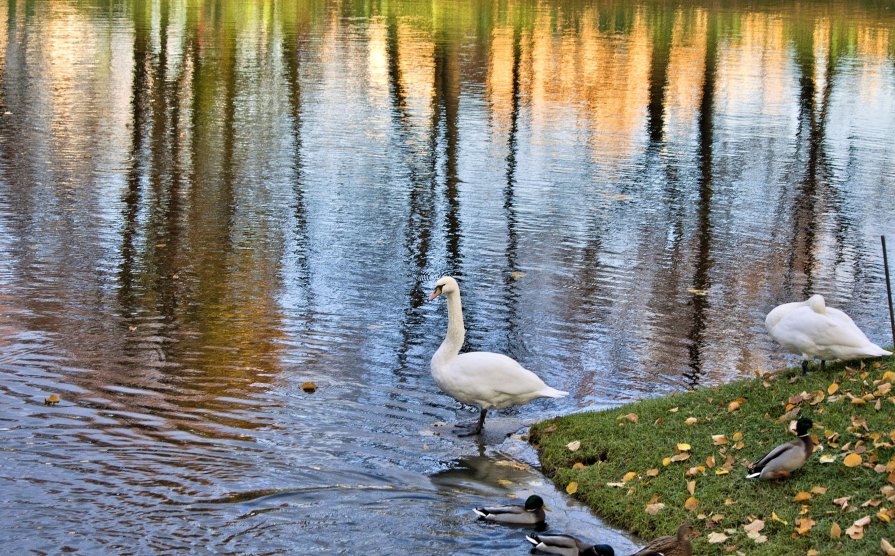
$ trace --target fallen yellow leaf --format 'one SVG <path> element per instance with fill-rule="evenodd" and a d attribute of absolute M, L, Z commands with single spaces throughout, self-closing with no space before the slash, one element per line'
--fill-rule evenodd
<path fill-rule="evenodd" d="M 834 522 L 831 527 L 830 532 L 830 537 L 833 539 L 839 539 L 841 536 L 842 532 L 841 528 L 838 524 Z"/>
<path fill-rule="evenodd" d="M 788 522 L 780 518 L 776 513 L 772 511 L 772 515 L 771 516 L 773 520 L 788 526 Z"/>
<path fill-rule="evenodd" d="M 716 445 L 723 445 L 728 443 L 728 441 L 725 435 L 721 434 L 719 435 L 712 435 L 713 444 Z"/>
<path fill-rule="evenodd" d="M 696 484 L 696 480 L 692 480 L 687 482 L 687 490 L 692 496 L 695 492 Z"/>
<path fill-rule="evenodd" d="M 740 441 L 744 438 L 743 433 L 738 431 L 733 434 L 732 439 L 734 441 Z"/>
<path fill-rule="evenodd" d="M 633 479 L 637 477 L 637 473 L 632 471 L 625 474 L 622 479 L 622 482 L 628 482 Z"/>
<path fill-rule="evenodd" d="M 794 500 L 796 502 L 801 502 L 809 500 L 813 497 L 812 496 L 809 492 L 801 491 L 795 495 Z"/>
<path fill-rule="evenodd" d="M 585 465 L 581 462 L 576 462 L 572 467 L 573 470 L 577 470 L 584 469 L 585 467 Z"/>
<path fill-rule="evenodd" d="M 684 443 L 678 443 L 676 446 L 677 450 L 682 452 L 691 450 L 691 448 L 690 444 Z"/>
<path fill-rule="evenodd" d="M 830 384 L 827 389 L 827 393 L 830 395 L 835 394 L 839 389 L 839 384 L 834 382 L 835 383 Z"/>
<path fill-rule="evenodd" d="M 880 546 L 884 553 L 888 556 L 895 556 L 895 548 L 886 538 L 881 538 L 880 542 Z"/>
<path fill-rule="evenodd" d="M 571 481 L 566 487 L 566 492 L 571 495 L 576 493 L 578 489 L 578 483 L 575 481 Z"/>
<path fill-rule="evenodd" d="M 859 454 L 852 452 L 847 455 L 843 460 L 843 464 L 847 467 L 856 467 L 862 463 L 862 458 Z"/>
<path fill-rule="evenodd" d="M 646 475 L 649 477 L 655 477 L 659 475 L 659 469 L 655 468 L 653 468 L 646 471 Z"/>
<path fill-rule="evenodd" d="M 696 498 L 691 496 L 685 502 L 684 506 L 688 511 L 692 511 L 693 510 L 698 506 L 699 502 L 700 501 Z"/>
<path fill-rule="evenodd" d="M 686 425 L 690 426 L 694 425 L 698 423 L 698 419 L 694 417 L 689 417 L 684 421 Z"/>

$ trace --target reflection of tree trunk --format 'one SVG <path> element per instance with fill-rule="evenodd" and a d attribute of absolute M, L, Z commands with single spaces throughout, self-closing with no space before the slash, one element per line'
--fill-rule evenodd
<path fill-rule="evenodd" d="M 711 285 L 710 281 L 712 237 L 711 212 L 712 204 L 713 107 L 717 66 L 718 33 L 716 16 L 712 15 L 708 24 L 702 95 L 699 110 L 699 153 L 698 162 L 700 170 L 697 221 L 698 244 L 692 286 L 696 291 L 691 298 L 693 309 L 693 321 L 688 335 L 689 371 L 684 374 L 690 382 L 691 386 L 697 386 L 704 371 L 702 367 L 702 353 L 705 343 L 704 336 L 709 305 L 708 298 L 704 293 Z"/>
<path fill-rule="evenodd" d="M 506 184 L 504 190 L 504 207 L 507 223 L 507 238 L 506 251 L 507 271 L 505 275 L 505 286 L 504 291 L 506 298 L 503 305 L 508 308 L 507 321 L 507 339 L 508 349 L 511 354 L 514 350 L 511 344 L 516 338 L 518 326 L 518 293 L 512 282 L 516 279 L 512 275 L 518 271 L 517 256 L 518 245 L 517 220 L 514 195 L 516 183 L 515 175 L 518 125 L 520 102 L 520 82 L 521 36 L 520 28 L 515 26 L 513 36 L 512 93 L 509 135 L 507 145 L 506 166 Z"/>
<path fill-rule="evenodd" d="M 460 78 L 459 55 L 456 51 L 456 42 L 452 41 L 450 48 L 450 56 L 446 57 L 442 72 L 442 82 L 444 93 L 442 97 L 445 137 L 445 195 L 447 203 L 447 209 L 445 213 L 445 232 L 447 239 L 447 268 L 453 275 L 462 276 L 461 234 L 458 164 L 459 154 L 459 126 Z"/>
<path fill-rule="evenodd" d="M 650 138 L 651 142 L 661 141 L 663 137 L 665 96 L 668 79 L 668 69 L 670 57 L 674 17 L 673 12 L 663 5 L 658 8 L 659 13 L 654 14 L 652 44 L 652 54 L 649 78 L 649 93 L 648 116 Z"/>
<path fill-rule="evenodd" d="M 137 232 L 137 219 L 140 209 L 142 194 L 141 188 L 143 136 L 146 123 L 148 102 L 146 96 L 148 89 L 147 66 L 151 58 L 150 45 L 151 38 L 148 34 L 144 24 L 146 17 L 144 3 L 137 2 L 134 6 L 134 23 L 132 102 L 132 125 L 131 166 L 128 171 L 126 180 L 127 188 L 123 200 L 123 223 L 120 272 L 119 277 L 120 288 L 118 294 L 123 316 L 132 317 L 136 312 L 136 284 L 135 269 L 137 256 L 135 243 Z"/>
<path fill-rule="evenodd" d="M 293 150 L 294 154 L 292 163 L 294 175 L 293 194 L 295 226 L 295 252 L 299 274 L 298 278 L 306 296 L 306 310 L 310 311 L 311 299 L 310 268 L 307 212 L 305 200 L 302 149 L 302 105 L 299 57 L 301 53 L 298 44 L 298 34 L 283 29 L 283 55 L 285 59 L 286 77 L 291 114 Z"/>

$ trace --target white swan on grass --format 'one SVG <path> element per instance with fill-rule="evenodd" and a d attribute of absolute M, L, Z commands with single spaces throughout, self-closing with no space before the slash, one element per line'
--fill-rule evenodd
<path fill-rule="evenodd" d="M 840 310 L 826 306 L 824 298 L 820 295 L 813 295 L 806 301 L 781 304 L 766 315 L 765 324 L 770 336 L 788 351 L 803 357 L 802 368 L 803 374 L 807 373 L 809 359 L 820 358 L 822 370 L 825 360 L 848 360 L 891 355 L 891 352 L 885 350 L 870 341 L 849 316 Z"/>
<path fill-rule="evenodd" d="M 431 359 L 431 370 L 433 378 L 440 389 L 460 402 L 480 407 L 480 415 L 477 423 L 462 436 L 480 434 L 488 410 L 523 404 L 540 397 L 558 398 L 568 396 L 567 392 L 561 391 L 546 385 L 537 375 L 521 366 L 517 361 L 505 355 L 489 352 L 477 352 L 459 353 L 465 339 L 465 333 L 459 287 L 455 279 L 449 276 L 445 276 L 437 281 L 433 292 L 428 298 L 430 302 L 442 294 L 446 297 L 448 313 L 448 328 L 445 338 Z"/>

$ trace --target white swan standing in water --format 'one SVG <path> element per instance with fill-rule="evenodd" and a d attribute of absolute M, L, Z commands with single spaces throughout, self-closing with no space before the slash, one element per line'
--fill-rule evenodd
<path fill-rule="evenodd" d="M 766 327 L 771 337 L 787 350 L 803 357 L 802 368 L 803 374 L 807 373 L 808 360 L 812 358 L 821 358 L 821 370 L 825 360 L 848 360 L 891 355 L 891 353 L 872 343 L 847 314 L 837 309 L 826 306 L 824 299 L 821 295 L 813 295 L 807 301 L 787 303 L 774 308 L 765 318 Z"/>
<path fill-rule="evenodd" d="M 488 409 L 523 404 L 540 397 L 560 398 L 569 394 L 548 386 L 536 375 L 508 356 L 490 352 L 471 352 L 458 354 L 465 340 L 465 333 L 459 287 L 455 279 L 449 276 L 444 276 L 436 282 L 435 289 L 428 299 L 433 300 L 442 294 L 446 296 L 448 311 L 448 328 L 445 338 L 431 359 L 431 370 L 433 378 L 440 389 L 462 403 L 478 406 L 481 410 L 477 424 L 461 435 L 480 434 Z"/>

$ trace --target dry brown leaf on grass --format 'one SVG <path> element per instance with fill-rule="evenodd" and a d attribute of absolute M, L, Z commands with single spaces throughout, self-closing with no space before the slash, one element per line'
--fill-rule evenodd
<path fill-rule="evenodd" d="M 888 556 L 895 556 L 895 548 L 886 538 L 881 538 L 880 542 L 880 546 L 884 553 Z"/>
<path fill-rule="evenodd" d="M 685 502 L 684 506 L 686 510 L 691 511 L 697 508 L 699 504 L 699 500 L 691 495 Z"/>
<path fill-rule="evenodd" d="M 804 517 L 795 520 L 795 525 L 797 526 L 796 533 L 801 536 L 807 535 L 817 522 L 809 518 Z"/>
<path fill-rule="evenodd" d="M 711 544 L 717 544 L 725 542 L 729 538 L 726 534 L 719 532 L 713 532 L 708 535 L 708 542 Z"/>
<path fill-rule="evenodd" d="M 812 496 L 811 493 L 804 491 L 800 491 L 795 495 L 793 500 L 796 502 L 801 502 L 809 500 L 811 500 Z"/>
<path fill-rule="evenodd" d="M 569 443 L 567 445 L 568 450 L 573 451 L 577 451 L 579 448 L 580 450 L 581 442 L 576 440 Z"/>
<path fill-rule="evenodd" d="M 649 504 L 645 507 L 645 512 L 650 515 L 655 515 L 666 506 L 662 503 L 655 503 Z"/>
<path fill-rule="evenodd" d="M 864 527 L 870 524 L 871 520 L 871 516 L 864 516 L 853 523 L 846 531 L 846 533 L 851 539 L 856 540 L 862 539 L 864 535 Z"/>
<path fill-rule="evenodd" d="M 836 523 L 834 522 L 831 526 L 830 533 L 830 537 L 833 539 L 837 539 L 841 538 L 842 531 L 840 526 Z"/>

